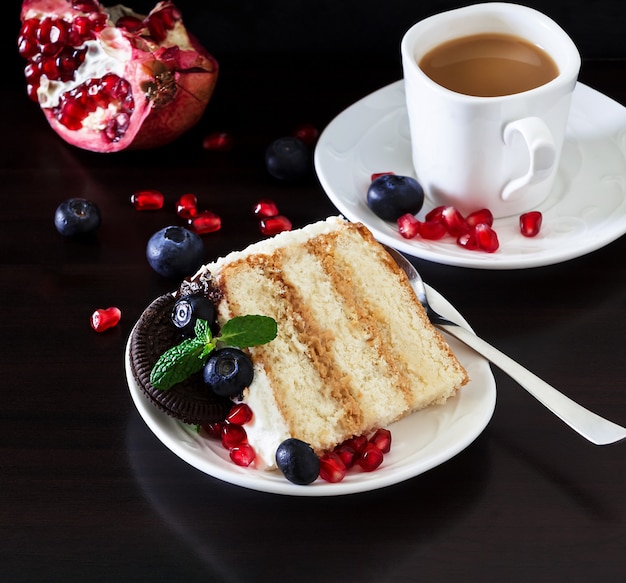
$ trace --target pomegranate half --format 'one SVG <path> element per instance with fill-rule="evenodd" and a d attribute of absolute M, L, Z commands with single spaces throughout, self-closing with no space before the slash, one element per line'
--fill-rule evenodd
<path fill-rule="evenodd" d="M 159 2 L 147 16 L 140 15 L 121 5 L 105 8 L 96 0 L 25 0 L 22 5 L 18 51 L 27 61 L 25 72 L 28 96 L 40 105 L 50 125 L 66 142 L 84 149 L 99 152 L 114 152 L 132 148 L 152 148 L 171 142 L 199 121 L 213 92 L 218 77 L 218 63 L 185 28 L 180 12 L 171 1 Z"/>

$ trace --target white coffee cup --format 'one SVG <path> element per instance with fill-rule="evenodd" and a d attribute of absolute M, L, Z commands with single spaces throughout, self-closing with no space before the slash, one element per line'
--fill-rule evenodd
<path fill-rule="evenodd" d="M 545 15 L 533 9 L 515 4 L 494 2 L 474 5 L 438 14 L 417 23 L 408 30 L 402 39 L 401 50 L 413 162 L 417 178 L 434 204 L 452 204 L 465 213 L 487 207 L 497 217 L 511 216 L 537 207 L 549 195 L 557 171 L 566 130 L 571 98 L 582 62 L 577 48 L 561 27 Z M 483 33 L 506 34 L 522 38 L 542 48 L 553 60 L 559 69 L 556 78 L 538 87 L 518 93 L 493 97 L 479 97 L 451 91 L 436 83 L 424 73 L 418 64 L 426 53 L 449 40 Z"/>

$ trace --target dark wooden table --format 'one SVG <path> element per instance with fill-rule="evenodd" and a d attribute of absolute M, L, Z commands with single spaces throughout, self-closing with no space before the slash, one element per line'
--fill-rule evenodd
<path fill-rule="evenodd" d="M 0 356 L 0 578 L 4 581 L 301 581 L 626 582 L 626 443 L 605 447 L 592 446 L 556 419 L 508 377 L 495 370 L 499 398 L 493 419 L 479 438 L 458 456 L 420 476 L 380 491 L 332 498 L 299 498 L 260 493 L 224 483 L 204 474 L 177 458 L 148 429 L 131 403 L 124 374 L 123 349 L 131 327 L 148 302 L 174 285 L 153 272 L 145 260 L 146 239 L 162 226 L 179 223 L 172 206 L 179 195 L 190 191 L 224 219 L 222 231 L 206 237 L 208 259 L 261 238 L 250 208 L 260 197 L 273 198 L 297 228 L 336 212 L 314 177 L 301 184 L 278 183 L 267 174 L 262 158 L 266 144 L 306 121 L 321 129 L 349 104 L 401 76 L 394 66 L 341 69 L 313 65 L 292 69 L 233 62 L 224 67 L 215 97 L 200 125 L 173 145 L 154 151 L 104 156 L 78 150 L 58 140 L 19 86 L 0 94 L 4 118 L 1 146 L 0 276 L 2 346 Z M 415 260 L 425 279 L 453 303 L 481 335 L 582 404 L 622 424 L 626 424 L 626 238 L 622 238 L 600 250 L 560 265 L 516 271 L 487 271 L 451 267 Z M 85 196 L 100 204 L 104 222 L 95 240 L 85 243 L 63 239 L 52 226 L 56 204 L 70 196 Z M 585 62 L 580 79 L 626 105 L 626 62 Z M 140 214 L 129 205 L 130 194 L 144 188 L 159 188 L 167 197 L 164 211 Z M 124 315 L 117 328 L 98 335 L 88 325 L 93 309 L 117 305 Z M 203 135 L 216 129 L 232 132 L 237 145 L 231 153 L 206 152 L 200 146 Z"/>

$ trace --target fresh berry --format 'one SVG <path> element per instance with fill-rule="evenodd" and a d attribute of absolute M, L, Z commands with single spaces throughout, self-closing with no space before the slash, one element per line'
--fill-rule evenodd
<path fill-rule="evenodd" d="M 358 464 L 363 470 L 368 472 L 373 471 L 379 467 L 383 461 L 384 455 L 382 451 L 373 443 L 368 443 L 358 459 Z"/>
<path fill-rule="evenodd" d="M 254 460 L 256 456 L 255 450 L 250 445 L 246 443 L 242 443 L 230 449 L 229 455 L 231 459 L 236 465 L 244 467 L 248 467 Z"/>
<path fill-rule="evenodd" d="M 134 206 L 135 210 L 141 211 L 156 210 L 163 208 L 164 202 L 164 196 L 160 191 L 154 190 L 144 190 L 131 194 L 131 204 Z"/>
<path fill-rule="evenodd" d="M 480 223 L 474 228 L 474 232 L 477 244 L 480 250 L 490 253 L 495 252 L 499 247 L 499 242 L 497 233 L 488 225 Z"/>
<path fill-rule="evenodd" d="M 446 207 L 445 205 L 441 205 L 434 208 L 429 211 L 425 216 L 425 221 L 436 221 L 443 222 L 443 212 Z"/>
<path fill-rule="evenodd" d="M 335 452 L 329 452 L 320 457 L 320 463 L 319 476 L 327 482 L 334 483 L 342 481 L 346 475 L 347 469 L 340 456 Z"/>
<path fill-rule="evenodd" d="M 288 181 L 293 181 L 301 179 L 308 175 L 311 169 L 311 158 L 309 149 L 303 141 L 293 136 L 290 136 L 277 139 L 270 144 L 267 149 L 265 155 L 265 161 L 268 172 L 276 179 Z"/>
<path fill-rule="evenodd" d="M 206 320 L 211 325 L 215 319 L 215 308 L 213 304 L 206 296 L 199 295 L 187 295 L 180 297 L 175 303 L 171 315 L 171 320 L 174 325 L 183 334 L 189 336 L 193 335 L 196 323 L 198 319 Z"/>
<path fill-rule="evenodd" d="M 418 235 L 420 223 L 414 215 L 410 213 L 406 213 L 397 219 L 398 229 L 401 236 L 406 239 L 410 239 L 414 238 Z"/>
<path fill-rule="evenodd" d="M 422 207 L 424 199 L 424 193 L 420 184 L 413 177 L 391 174 L 385 174 L 375 179 L 370 185 L 367 192 L 367 204 L 374 213 L 383 220 L 394 222 L 401 216 L 407 213 L 417 214 Z"/>
<path fill-rule="evenodd" d="M 196 234 L 189 230 L 179 226 L 168 226 L 155 233 L 149 240 L 147 245 L 146 254 L 149 264 L 156 272 L 165 277 L 177 279 L 181 279 L 194 273 L 202 265 L 204 258 L 204 245 L 201 238 Z"/>
<path fill-rule="evenodd" d="M 240 425 L 225 423 L 222 427 L 222 431 L 221 438 L 222 444 L 227 450 L 247 442 L 247 435 L 245 429 Z"/>
<path fill-rule="evenodd" d="M 234 146 L 234 141 L 233 136 L 225 132 L 215 132 L 206 136 L 203 140 L 202 145 L 204 149 L 212 151 L 227 152 L 232 150 Z"/>
<path fill-rule="evenodd" d="M 454 237 L 458 237 L 469 230 L 465 217 L 453 206 L 446 206 L 441 213 L 441 219 L 446 228 L 447 232 Z"/>
<path fill-rule="evenodd" d="M 275 202 L 269 199 L 262 199 L 258 201 L 253 210 L 254 214 L 259 217 L 268 218 L 276 216 L 279 214 L 278 208 Z"/>
<path fill-rule="evenodd" d="M 176 211 L 177 215 L 186 220 L 192 219 L 193 217 L 197 215 L 197 198 L 193 193 L 188 193 L 180 196 L 176 203 Z"/>
<path fill-rule="evenodd" d="M 96 309 L 91 316 L 90 321 L 91 327 L 97 332 L 101 332 L 117 325 L 121 318 L 121 312 L 119 308 L 115 307 L 111 307 L 104 309 Z"/>
<path fill-rule="evenodd" d="M 353 437 L 343 442 L 343 445 L 346 445 L 350 447 L 355 451 L 357 455 L 361 454 L 368 442 L 367 437 L 363 435 L 359 436 Z"/>
<path fill-rule="evenodd" d="M 196 214 L 188 220 L 189 225 L 192 231 L 199 235 L 215 232 L 221 229 L 221 218 L 216 214 L 208 210 L 204 210 Z"/>
<path fill-rule="evenodd" d="M 468 226 L 470 228 L 474 227 L 478 224 L 482 223 L 491 226 L 493 225 L 494 219 L 492 212 L 488 209 L 485 208 L 471 213 L 465 219 Z"/>
<path fill-rule="evenodd" d="M 538 211 L 531 211 L 521 215 L 519 220 L 521 233 L 526 237 L 534 237 L 539 233 L 542 223 L 542 213 Z"/>
<path fill-rule="evenodd" d="M 219 422 L 209 423 L 202 425 L 202 429 L 206 432 L 208 436 L 217 439 L 221 439 L 224 423 L 223 421 L 217 421 Z"/>
<path fill-rule="evenodd" d="M 304 485 L 312 483 L 319 475 L 320 471 L 320 460 L 313 450 L 307 443 L 295 438 L 288 438 L 279 445 L 276 452 L 276 462 L 278 467 L 287 479 L 293 483 L 300 485 Z"/>
<path fill-rule="evenodd" d="M 252 419 L 253 415 L 251 408 L 247 404 L 243 403 L 238 403 L 233 406 L 229 412 L 226 417 L 227 422 L 239 425 L 243 425 L 247 423 Z"/>
<path fill-rule="evenodd" d="M 440 220 L 434 219 L 436 220 L 427 220 L 419 225 L 419 231 L 420 235 L 423 239 L 432 240 L 437 240 L 442 238 L 446 235 L 447 231 L 445 226 Z"/>
<path fill-rule="evenodd" d="M 388 453 L 391 449 L 391 433 L 388 429 L 380 428 L 375 431 L 375 433 L 370 437 L 369 442 L 375 445 L 384 453 Z"/>
<path fill-rule="evenodd" d="M 264 218 L 259 222 L 259 226 L 260 230 L 263 235 L 271 236 L 284 231 L 289 231 L 292 229 L 292 225 L 291 221 L 282 215 L 275 216 Z"/>
<path fill-rule="evenodd" d="M 385 175 L 390 175 L 395 174 L 395 173 L 391 171 L 388 171 L 386 172 L 372 173 L 370 177 L 370 181 L 372 182 L 378 178 Z"/>
<path fill-rule="evenodd" d="M 60 203 L 56 210 L 54 220 L 55 226 L 58 232 L 63 236 L 72 237 L 90 234 L 94 232 L 100 227 L 101 221 L 101 214 L 98 206 L 92 201 L 82 198 L 71 198 Z"/>
<path fill-rule="evenodd" d="M 459 246 L 464 248 L 468 250 L 479 250 L 479 248 L 475 233 L 475 229 L 472 230 L 459 236 L 456 241 Z"/>
<path fill-rule="evenodd" d="M 226 347 L 214 351 L 210 355 L 203 369 L 203 375 L 204 381 L 216 395 L 230 397 L 234 397 L 242 393 L 245 388 L 249 386 L 253 379 L 253 368 L 251 360 L 244 352 L 239 349 L 231 347 Z"/>

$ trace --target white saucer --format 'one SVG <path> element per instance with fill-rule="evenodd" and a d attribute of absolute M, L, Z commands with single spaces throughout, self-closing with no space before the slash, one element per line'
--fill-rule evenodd
<path fill-rule="evenodd" d="M 315 153 L 315 166 L 319 179 L 329 198 L 341 213 L 351 221 L 364 223 L 379 241 L 410 255 L 443 264 L 486 269 L 514 269 L 536 267 L 562 262 L 594 251 L 621 237 L 626 231 L 626 108 L 604 95 L 578 82 L 574 93 L 563 154 L 553 189 L 547 200 L 536 209 L 544 213 L 541 233 L 533 239 L 520 235 L 517 216 L 496 220 L 494 227 L 499 235 L 500 248 L 493 254 L 464 250 L 450 238 L 429 242 L 419 238 L 408 240 L 401 237 L 395 224 L 386 222 L 377 217 L 366 204 L 366 192 L 373 173 L 389 171 L 414 176 L 411 160 L 409 134 L 403 81 L 398 81 L 379 90 L 358 101 L 336 117 L 321 134 Z M 437 204 L 427 200 L 420 214 L 420 218 Z"/>
<path fill-rule="evenodd" d="M 412 414 L 392 425 L 392 448 L 378 469 L 372 473 L 350 471 L 342 482 L 332 484 L 319 479 L 309 486 L 299 486 L 287 481 L 279 471 L 267 471 L 236 466 L 230 459 L 227 452 L 218 441 L 200 435 L 189 427 L 157 409 L 145 396 L 135 380 L 130 367 L 128 341 L 125 356 L 126 375 L 132 399 L 141 417 L 160 441 L 176 455 L 200 471 L 226 482 L 258 491 L 297 496 L 332 496 L 364 492 L 389 486 L 416 476 L 452 458 L 473 442 L 487 425 L 494 411 L 496 399 L 496 384 L 488 362 L 472 350 L 452 338 L 447 338 L 451 347 L 472 380 L 444 405 L 430 407 Z M 436 310 L 469 328 L 462 316 L 435 290 L 428 288 L 428 296 Z"/>

